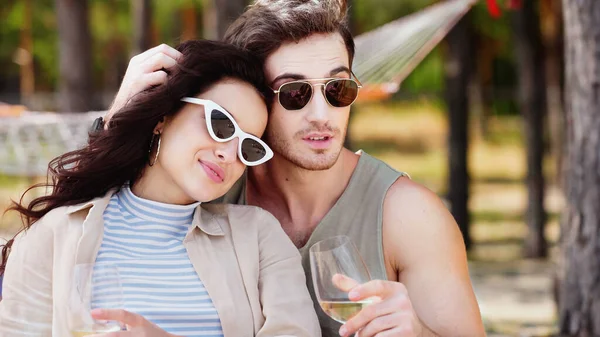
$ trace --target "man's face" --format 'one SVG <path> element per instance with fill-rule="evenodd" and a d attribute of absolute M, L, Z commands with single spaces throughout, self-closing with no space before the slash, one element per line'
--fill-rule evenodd
<path fill-rule="evenodd" d="M 331 106 L 323 95 L 322 86 L 326 81 L 309 81 L 314 84 L 312 100 L 300 110 L 286 110 L 275 98 L 266 131 L 267 140 L 274 152 L 298 166 L 308 170 L 325 170 L 333 166 L 342 150 L 347 128 L 350 106 L 339 108 Z M 341 36 L 336 34 L 316 34 L 297 43 L 293 42 L 284 44 L 266 59 L 265 70 L 269 85 L 276 90 L 283 84 L 294 80 L 334 78 L 351 78 L 349 67 L 348 52 Z"/>

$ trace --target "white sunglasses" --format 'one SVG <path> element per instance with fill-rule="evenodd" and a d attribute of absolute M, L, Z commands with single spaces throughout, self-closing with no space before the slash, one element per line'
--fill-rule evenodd
<path fill-rule="evenodd" d="M 192 97 L 184 97 L 180 101 L 204 106 L 205 116 L 207 128 L 211 137 L 214 140 L 221 143 L 230 141 L 236 137 L 239 138 L 238 152 L 238 156 L 241 162 L 248 166 L 255 166 L 264 163 L 273 157 L 273 151 L 260 138 L 245 132 L 239 127 L 235 120 L 227 110 L 210 100 L 201 99 Z"/>

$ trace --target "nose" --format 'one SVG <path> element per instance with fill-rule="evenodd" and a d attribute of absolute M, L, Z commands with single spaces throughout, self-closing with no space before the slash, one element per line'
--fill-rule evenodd
<path fill-rule="evenodd" d="M 326 124 L 329 120 L 329 113 L 332 108 L 327 102 L 322 90 L 320 86 L 315 86 L 313 96 L 307 107 L 308 111 L 306 118 L 309 122 L 320 124 Z"/>
<path fill-rule="evenodd" d="M 237 159 L 237 152 L 239 141 L 237 137 L 232 140 L 224 143 L 218 143 L 215 150 L 215 154 L 221 163 L 227 163 L 227 164 L 235 162 Z"/>

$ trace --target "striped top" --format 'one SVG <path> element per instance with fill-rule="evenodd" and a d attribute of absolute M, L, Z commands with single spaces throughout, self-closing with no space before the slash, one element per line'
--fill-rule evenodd
<path fill-rule="evenodd" d="M 199 203 L 188 205 L 177 205 L 165 204 L 140 198 L 134 195 L 128 186 L 124 186 L 119 192 L 113 195 L 104 213 L 104 237 L 96 259 L 97 264 L 108 263 L 116 265 L 119 271 L 123 292 L 123 309 L 139 314 L 168 332 L 180 336 L 223 336 L 220 319 L 209 295 L 190 261 L 182 242 L 190 229 L 194 212 Z M 95 283 L 94 288 L 99 294 L 111 292 L 103 288 L 96 268 L 94 277 Z M 94 298 L 92 307 L 102 306 L 103 300 Z"/>

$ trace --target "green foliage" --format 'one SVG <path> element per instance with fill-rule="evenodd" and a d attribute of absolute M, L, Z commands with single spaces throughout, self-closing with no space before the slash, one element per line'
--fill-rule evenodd
<path fill-rule="evenodd" d="M 18 2 L 3 8 L 0 11 L 0 22 L 2 22 L 2 29 L 0 29 L 0 59 L 3 65 L 0 69 L 0 76 L 17 76 L 19 71 L 18 65 L 13 61 L 16 50 L 19 45 L 19 36 L 23 9 L 22 3 Z"/>
<path fill-rule="evenodd" d="M 129 59 L 132 41 L 132 23 L 130 2 L 121 0 L 89 0 L 89 20 L 92 43 L 92 52 L 93 66 L 97 89 L 102 89 L 105 80 L 104 71 L 115 64 L 126 64 Z M 36 90 L 45 91 L 56 90 L 58 75 L 58 40 L 55 7 L 55 0 L 32 0 L 33 12 L 32 28 L 33 44 L 33 53 L 36 76 Z M 2 6 L 0 10 L 0 20 L 2 24 L 0 31 L 0 62 L 4 65 L 0 70 L 0 77 L 5 78 L 19 77 L 19 65 L 13 61 L 21 42 L 21 33 L 23 26 L 25 1 L 13 0 Z M 157 31 L 152 33 L 157 41 L 173 45 L 179 42 L 180 28 L 179 10 L 184 6 L 192 5 L 200 12 L 202 0 L 176 0 L 164 1 L 154 0 L 152 4 L 154 25 Z"/>
<path fill-rule="evenodd" d="M 90 32 L 95 43 L 104 44 L 108 44 L 113 39 L 128 39 L 131 34 L 132 26 L 129 3 L 125 1 L 113 0 L 91 0 L 89 9 L 90 15 Z"/>
<path fill-rule="evenodd" d="M 421 93 L 440 93 L 444 87 L 444 62 L 442 50 L 438 47 L 433 50 L 415 69 L 404 81 L 401 88 L 402 92 L 415 95 Z"/>
<path fill-rule="evenodd" d="M 436 2 L 435 0 L 352 0 L 351 14 L 355 23 L 356 31 L 356 35 L 369 31 L 386 23 L 415 12 Z"/>
<path fill-rule="evenodd" d="M 153 1 L 154 18 L 157 29 L 162 42 L 172 45 L 176 44 L 179 40 L 178 37 L 180 29 L 180 21 L 177 15 L 179 10 L 187 3 L 192 1 L 179 0 L 171 1 L 158 1 Z"/>
<path fill-rule="evenodd" d="M 36 80 L 37 86 L 41 88 L 52 87 L 58 74 L 57 63 L 58 65 L 56 30 L 56 18 L 54 14 L 54 1 L 50 0 L 36 0 L 33 5 L 32 22 L 33 50 L 33 56 L 36 73 Z M 7 66 L 0 68 L 0 76 L 7 77 L 19 76 L 19 66 L 15 61 L 15 57 L 18 51 L 20 45 L 21 33 L 23 25 L 25 10 L 23 1 L 14 1 L 0 12 L 0 20 L 2 23 L 2 29 L 0 29 L 0 62 Z"/>
<path fill-rule="evenodd" d="M 33 51 L 36 69 L 36 86 L 43 89 L 51 89 L 55 84 L 59 73 L 58 64 L 58 42 L 56 16 L 54 10 L 54 1 L 50 0 L 45 0 L 39 1 L 35 0 L 33 7 Z"/>
<path fill-rule="evenodd" d="M 474 6 L 471 11 L 471 19 L 475 30 L 477 34 L 505 43 L 507 43 L 506 48 L 511 47 L 508 43 L 511 39 L 510 12 L 506 13 L 501 17 L 497 19 L 491 18 L 486 5 L 484 2 L 480 2 Z"/>
<path fill-rule="evenodd" d="M 131 55 L 133 32 L 131 5 L 130 1 L 118 0 L 89 0 L 90 30 L 92 38 L 92 51 L 95 86 L 97 90 L 114 90 L 115 82 L 118 82 Z M 55 0 L 32 0 L 33 8 L 33 52 L 36 74 L 36 90 L 51 91 L 56 89 L 58 74 L 58 46 L 55 7 Z M 493 86 L 500 89 L 513 88 L 516 82 L 513 57 L 514 48 L 510 29 L 509 14 L 497 20 L 490 18 L 484 3 L 476 4 L 467 19 L 471 21 L 476 39 L 491 41 L 494 47 L 493 78 Z M 371 30 L 383 24 L 418 11 L 441 0 L 351 0 L 351 14 L 357 34 Z M 182 28 L 182 9 L 192 7 L 197 14 L 197 36 L 202 36 L 202 0 L 152 0 L 154 25 L 152 35 L 155 43 L 177 44 L 180 40 Z M 0 31 L 0 61 L 5 66 L 0 69 L 0 78 L 19 78 L 19 66 L 13 61 L 20 44 L 25 0 L 6 0 L 0 11 L 0 20 L 2 24 Z M 421 93 L 439 93 L 443 91 L 444 83 L 444 57 L 442 48 L 436 48 L 411 74 L 402 85 L 402 93 L 414 95 Z M 498 114 L 506 114 L 514 111 L 514 102 L 504 100 L 494 103 L 494 111 Z"/>

